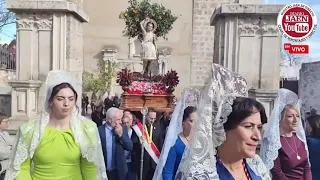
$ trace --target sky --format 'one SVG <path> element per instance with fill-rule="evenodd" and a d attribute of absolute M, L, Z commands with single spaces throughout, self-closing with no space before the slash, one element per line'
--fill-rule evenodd
<path fill-rule="evenodd" d="M 319 26 L 314 35 L 308 40 L 302 43 L 303 44 L 308 44 L 310 53 L 309 56 L 312 60 L 310 61 L 320 61 L 320 0 L 263 0 L 265 4 L 289 4 L 295 2 L 299 2 L 304 3 L 311 6 L 312 8 L 316 13 L 318 21 Z M 15 24 L 11 24 L 9 25 L 4 27 L 0 33 L 0 42 L 3 41 L 8 41 L 10 42 L 13 38 L 14 40 L 14 36 L 16 33 L 16 26 Z M 286 42 L 286 39 L 283 39 L 283 43 Z"/>
<path fill-rule="evenodd" d="M 9 41 L 9 42 L 14 39 L 14 35 L 16 34 L 16 24 L 9 24 L 11 25 L 4 26 L 1 32 L 0 33 L 0 41 Z"/>
<path fill-rule="evenodd" d="M 309 57 L 311 58 L 310 61 L 320 61 L 320 0 L 264 0 L 264 3 L 269 4 L 288 4 L 296 2 L 304 3 L 310 6 L 315 12 L 317 16 L 318 26 L 318 27 L 315 33 L 311 38 L 306 41 L 301 43 L 301 44 L 305 44 L 309 45 Z M 287 40 L 283 38 L 283 43 L 285 42 L 289 42 Z"/>

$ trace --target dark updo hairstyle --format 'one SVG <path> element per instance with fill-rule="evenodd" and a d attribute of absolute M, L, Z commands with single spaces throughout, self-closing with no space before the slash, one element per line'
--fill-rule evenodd
<path fill-rule="evenodd" d="M 191 114 L 197 111 L 197 109 L 196 108 L 192 106 L 188 106 L 188 107 L 184 109 L 183 117 L 182 121 L 185 121 L 188 117 L 189 119 L 190 114 Z"/>
<path fill-rule="evenodd" d="M 244 97 L 237 97 L 234 101 L 232 106 L 232 110 L 231 114 L 227 117 L 227 121 L 224 125 L 225 132 L 226 131 L 231 130 L 236 128 L 243 121 L 250 116 L 255 113 L 260 113 L 262 125 L 263 124 L 267 123 L 267 117 L 263 105 L 259 102 L 253 99 L 248 98 Z"/>
<path fill-rule="evenodd" d="M 311 128 L 311 134 L 309 134 L 313 137 L 320 137 L 320 115 L 316 114 L 314 115 L 312 115 L 307 118 L 307 120 Z"/>
<path fill-rule="evenodd" d="M 72 85 L 71 85 L 68 83 L 63 83 L 59 84 L 54 87 L 53 87 L 49 100 L 49 102 L 52 102 L 54 98 L 59 92 L 61 90 L 67 88 L 71 89 L 73 91 L 75 98 L 75 102 L 77 102 L 78 96 L 77 92 L 75 90 Z M 77 104 L 76 107 L 78 110 Z"/>

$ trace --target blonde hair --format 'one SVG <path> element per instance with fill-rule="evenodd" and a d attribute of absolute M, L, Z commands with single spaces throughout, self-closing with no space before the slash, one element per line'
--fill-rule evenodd
<path fill-rule="evenodd" d="M 300 113 L 296 106 L 291 104 L 288 104 L 286 105 L 285 106 L 281 113 L 281 120 L 284 118 L 285 114 L 289 109 L 291 109 L 295 110 L 299 115 Z"/>

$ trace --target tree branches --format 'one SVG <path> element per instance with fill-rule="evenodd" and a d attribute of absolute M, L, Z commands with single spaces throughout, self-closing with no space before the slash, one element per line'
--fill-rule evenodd
<path fill-rule="evenodd" d="M 296 55 L 290 54 L 286 51 L 285 51 L 283 52 L 282 53 L 281 58 L 282 60 L 289 61 L 290 65 L 294 65 L 294 64 L 298 65 L 299 64 L 311 62 L 313 61 L 311 57 L 306 55 Z"/>
<path fill-rule="evenodd" d="M 0 32 L 1 32 L 4 26 L 15 23 L 16 21 L 16 19 L 14 13 L 10 12 L 6 7 L 6 3 L 5 2 L 7 1 L 3 0 L 0 0 Z"/>
<path fill-rule="evenodd" d="M 83 76 L 83 88 L 85 92 L 89 92 L 91 91 L 97 94 L 101 94 L 102 95 L 106 92 L 110 93 L 113 83 L 112 81 L 116 74 L 116 70 L 118 66 L 119 65 L 115 62 L 106 62 L 101 60 L 97 63 L 99 68 L 93 73 L 84 71 Z"/>

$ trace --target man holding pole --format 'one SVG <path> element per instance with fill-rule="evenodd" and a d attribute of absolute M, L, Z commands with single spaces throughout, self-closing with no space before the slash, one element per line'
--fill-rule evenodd
<path fill-rule="evenodd" d="M 140 157 L 135 159 L 140 159 L 142 163 L 134 161 L 135 167 L 139 167 L 139 175 L 138 173 L 139 180 L 152 180 L 160 155 L 162 147 L 164 142 L 165 136 L 165 130 L 161 124 L 159 120 L 157 120 L 157 112 L 153 108 L 149 108 L 145 113 L 144 117 L 145 123 L 138 121 L 137 122 L 133 129 L 140 138 L 141 146 L 133 146 L 138 148 L 134 148 L 133 151 L 137 151 L 134 153 L 140 155 Z M 141 147 L 143 147 L 145 151 L 141 152 Z"/>

